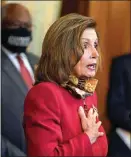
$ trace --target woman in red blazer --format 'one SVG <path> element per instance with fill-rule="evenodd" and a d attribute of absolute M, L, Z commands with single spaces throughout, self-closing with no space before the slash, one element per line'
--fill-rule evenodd
<path fill-rule="evenodd" d="M 34 87 L 29 92 L 25 100 L 24 113 L 24 128 L 27 145 L 28 156 L 106 156 L 107 152 L 107 141 L 105 133 L 100 121 L 99 121 L 97 109 L 97 97 L 95 91 L 97 81 L 94 77 L 96 73 L 100 59 L 100 53 L 98 53 L 98 37 L 95 29 L 96 25 L 95 21 L 92 18 L 73 13 L 62 17 L 55 22 L 49 29 L 43 42 L 42 53 L 36 72 L 35 78 L 36 78 Z"/>

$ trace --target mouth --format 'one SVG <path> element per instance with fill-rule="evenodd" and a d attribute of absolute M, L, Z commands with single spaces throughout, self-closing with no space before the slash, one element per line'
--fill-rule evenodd
<path fill-rule="evenodd" d="M 96 63 L 91 64 L 87 65 L 87 68 L 92 71 L 96 70 Z"/>

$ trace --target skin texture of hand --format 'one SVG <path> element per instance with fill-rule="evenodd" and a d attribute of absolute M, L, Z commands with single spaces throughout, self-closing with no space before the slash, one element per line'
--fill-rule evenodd
<path fill-rule="evenodd" d="M 96 119 L 98 115 L 99 114 L 95 111 L 93 111 L 93 108 L 90 109 L 88 113 L 87 118 L 84 111 L 84 110 L 82 106 L 80 106 L 78 112 L 79 115 L 81 120 L 81 124 L 82 126 L 83 132 L 87 134 L 90 140 L 91 144 L 95 143 L 95 142 L 99 136 L 103 136 L 104 134 L 103 132 L 99 132 L 99 127 L 100 127 L 102 122 L 101 121 L 97 122 L 96 123 Z"/>

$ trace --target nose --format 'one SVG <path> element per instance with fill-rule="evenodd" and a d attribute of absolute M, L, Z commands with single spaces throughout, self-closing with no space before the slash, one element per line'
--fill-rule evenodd
<path fill-rule="evenodd" d="M 99 56 L 99 54 L 96 48 L 93 47 L 92 50 L 91 58 L 98 58 Z"/>

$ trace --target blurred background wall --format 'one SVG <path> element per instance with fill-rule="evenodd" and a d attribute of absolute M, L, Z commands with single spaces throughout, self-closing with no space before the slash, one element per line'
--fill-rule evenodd
<path fill-rule="evenodd" d="M 131 12 L 130 5 L 130 1 L 100 1 L 78 0 L 66 0 L 48 1 L 6 1 L 2 2 L 2 6 L 4 2 L 7 3 L 15 2 L 21 3 L 27 6 L 31 12 L 33 19 L 34 26 L 33 29 L 33 41 L 31 44 L 29 49 L 34 53 L 40 56 L 41 52 L 41 47 L 42 41 L 46 32 L 49 27 L 55 20 L 61 16 L 74 12 L 93 17 L 96 21 L 98 26 L 97 28 L 99 32 L 100 36 L 100 43 L 102 54 L 103 61 L 102 66 L 103 64 L 101 71 L 98 71 L 97 78 L 99 79 L 99 83 L 97 88 L 98 98 L 98 107 L 100 115 L 100 118 L 103 122 L 107 134 L 110 128 L 110 124 L 106 116 L 106 97 L 108 89 L 108 81 L 110 64 L 113 57 L 121 55 L 127 53 L 131 52 L 130 45 L 130 20 L 131 22 L 130 13 Z"/>

